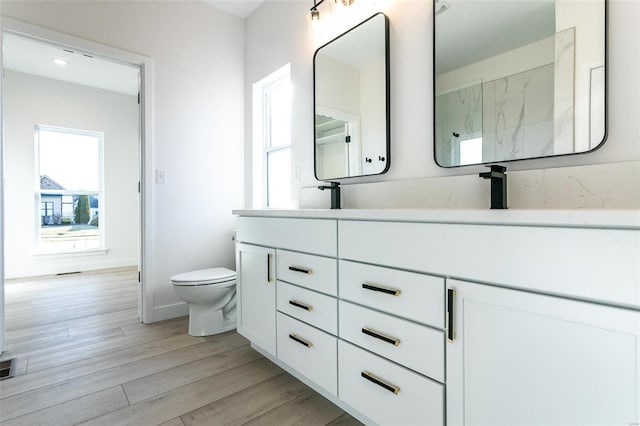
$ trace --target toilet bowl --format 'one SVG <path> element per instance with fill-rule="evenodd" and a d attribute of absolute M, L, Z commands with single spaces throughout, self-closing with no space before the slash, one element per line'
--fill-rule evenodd
<path fill-rule="evenodd" d="M 236 272 L 225 268 L 211 268 L 178 274 L 170 278 L 172 284 L 177 296 L 189 305 L 189 325 L 188 334 L 194 336 L 204 336 L 221 333 L 236 328 Z"/>

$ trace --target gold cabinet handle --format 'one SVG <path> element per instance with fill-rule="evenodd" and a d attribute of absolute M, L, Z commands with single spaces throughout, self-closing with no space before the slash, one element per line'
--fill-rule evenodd
<path fill-rule="evenodd" d="M 310 305 L 308 305 L 293 299 L 291 299 L 290 301 L 289 299 L 289 304 L 296 307 L 303 309 L 307 311 L 312 311 L 313 309 L 314 308 Z"/>
<path fill-rule="evenodd" d="M 361 371 L 361 377 L 391 392 L 396 395 L 399 393 L 400 389 L 398 386 L 391 384 L 367 371 Z"/>
<path fill-rule="evenodd" d="M 271 272 L 271 254 L 268 253 L 267 256 L 267 282 L 272 284 L 273 280 Z"/>
<path fill-rule="evenodd" d="M 378 339 L 391 344 L 398 347 L 400 343 L 400 339 L 390 336 L 375 330 L 364 326 L 361 330 L 362 333 Z"/>
<path fill-rule="evenodd" d="M 311 348 L 313 346 L 312 342 L 309 341 L 293 333 L 289 333 L 289 338 L 307 347 L 307 348 Z"/>
<path fill-rule="evenodd" d="M 291 271 L 303 273 L 308 275 L 312 273 L 313 272 L 312 269 L 308 268 L 301 267 L 295 266 L 290 266 L 287 268 Z"/>
<path fill-rule="evenodd" d="M 365 282 L 366 283 L 362 283 L 362 288 L 368 290 L 372 291 L 379 292 L 395 296 L 399 296 L 401 294 L 401 290 L 387 287 Z"/>
<path fill-rule="evenodd" d="M 454 321 L 456 289 L 447 289 L 447 338 L 448 342 L 452 343 L 455 339 L 455 326 Z"/>

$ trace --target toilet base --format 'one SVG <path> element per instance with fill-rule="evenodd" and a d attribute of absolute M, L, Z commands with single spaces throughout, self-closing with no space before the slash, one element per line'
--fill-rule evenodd
<path fill-rule="evenodd" d="M 236 322 L 235 318 L 225 319 L 223 313 L 222 309 L 212 309 L 205 305 L 190 304 L 189 309 L 189 322 L 188 335 L 200 337 L 217 334 L 232 330 L 236 328 Z"/>

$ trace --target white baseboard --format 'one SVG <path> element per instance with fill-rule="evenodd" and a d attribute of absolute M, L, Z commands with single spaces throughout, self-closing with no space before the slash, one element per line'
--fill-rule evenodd
<path fill-rule="evenodd" d="M 155 307 L 153 309 L 153 317 L 151 322 L 155 322 L 185 316 L 189 314 L 189 309 L 187 303 L 183 302 L 179 302 L 174 304 Z"/>
<path fill-rule="evenodd" d="M 61 255 L 55 255 L 58 257 L 42 256 L 36 257 L 27 265 L 23 265 L 19 268 L 5 268 L 5 279 L 24 278 L 53 275 L 64 273 L 79 272 L 128 267 L 138 265 L 138 258 L 134 258 L 104 259 L 104 255 L 99 255 L 93 254 L 82 256 L 75 254 L 67 256 Z"/>

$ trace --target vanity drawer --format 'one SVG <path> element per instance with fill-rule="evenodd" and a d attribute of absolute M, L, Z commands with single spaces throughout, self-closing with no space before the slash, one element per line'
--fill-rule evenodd
<path fill-rule="evenodd" d="M 340 340 L 338 346 L 340 365 L 338 378 L 339 384 L 339 398 L 375 422 L 382 425 L 444 425 L 444 386 L 343 341 Z"/>
<path fill-rule="evenodd" d="M 277 355 L 279 359 L 332 394 L 337 396 L 337 338 L 278 312 L 277 317 Z"/>
<path fill-rule="evenodd" d="M 337 295 L 337 260 L 332 258 L 328 258 L 282 250 L 278 250 L 276 255 L 277 265 L 277 275 L 278 279 L 312 289 L 313 290 L 335 296 Z"/>
<path fill-rule="evenodd" d="M 418 324 L 346 302 L 340 300 L 339 305 L 340 322 L 339 327 L 339 336 L 343 339 L 390 359 L 409 368 L 444 383 L 444 364 L 445 340 L 444 332 L 426 327 Z"/>
<path fill-rule="evenodd" d="M 443 278 L 347 261 L 341 260 L 339 266 L 339 298 L 348 300 L 415 321 L 440 328 L 444 328 L 445 283 Z"/>
<path fill-rule="evenodd" d="M 320 254 L 326 256 L 337 256 L 337 221 L 330 219 L 310 219 L 254 217 L 238 217 L 236 227 L 238 241 L 277 248 Z"/>
<path fill-rule="evenodd" d="M 277 308 L 278 310 L 328 332 L 335 335 L 337 334 L 337 300 L 332 297 L 279 281 L 277 283 Z"/>

